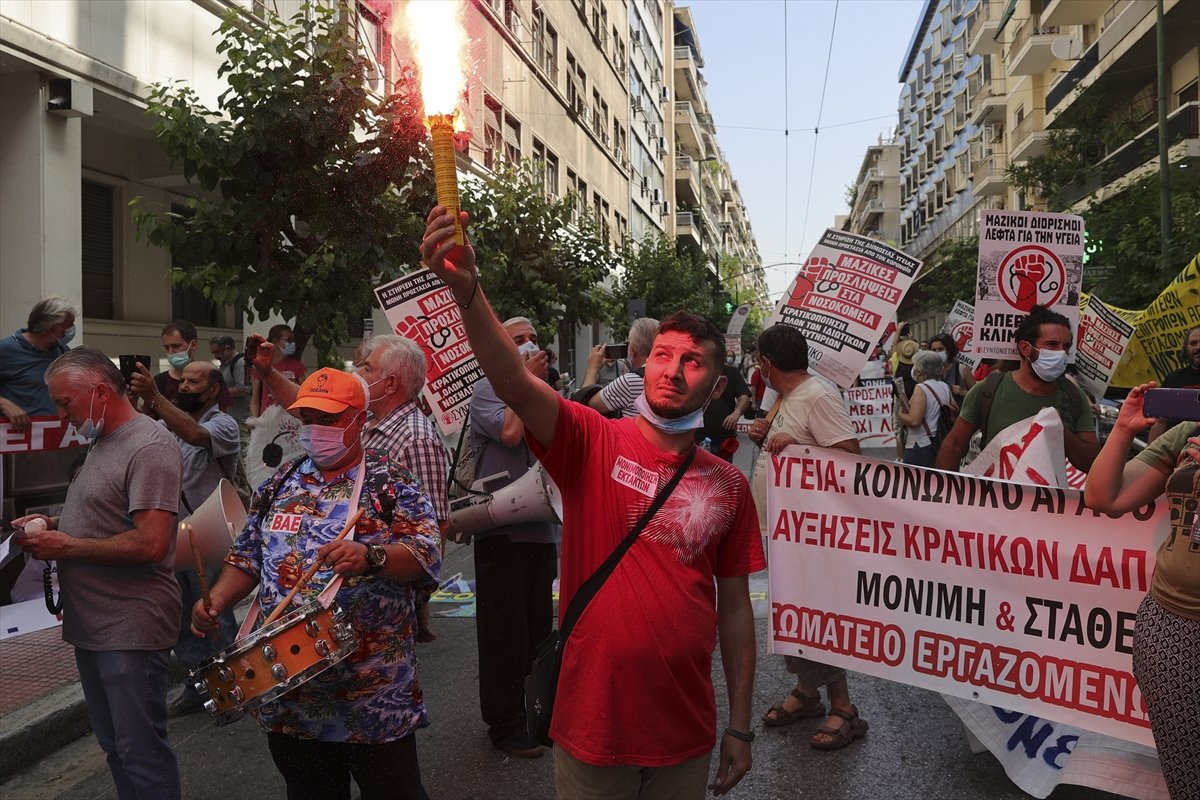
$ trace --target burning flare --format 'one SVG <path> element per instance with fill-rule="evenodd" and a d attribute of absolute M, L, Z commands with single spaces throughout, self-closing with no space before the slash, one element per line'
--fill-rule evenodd
<path fill-rule="evenodd" d="M 420 77 L 422 99 L 431 133 L 437 200 L 456 218 L 455 243 L 465 245 L 464 233 L 458 220 L 459 200 L 455 166 L 454 135 L 458 103 L 465 87 L 465 73 L 463 66 L 466 38 L 461 19 L 462 7 L 460 0 L 410 0 L 405 11 L 411 44 Z"/>

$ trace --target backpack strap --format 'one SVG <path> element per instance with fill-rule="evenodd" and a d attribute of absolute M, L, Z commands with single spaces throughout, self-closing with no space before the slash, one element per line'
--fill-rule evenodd
<path fill-rule="evenodd" d="M 1056 382 L 1060 390 L 1068 400 L 1072 425 L 1077 424 L 1081 415 L 1082 407 L 1082 389 L 1064 375 L 1059 377 Z"/>
<path fill-rule="evenodd" d="M 992 370 L 987 376 L 982 383 L 980 402 L 979 407 L 980 413 L 978 427 L 982 434 L 983 442 L 988 440 L 988 423 L 994 396 L 1006 373 Z"/>

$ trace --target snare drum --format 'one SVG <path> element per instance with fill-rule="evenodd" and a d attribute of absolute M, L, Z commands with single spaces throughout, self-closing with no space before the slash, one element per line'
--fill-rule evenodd
<path fill-rule="evenodd" d="M 210 696 L 204 705 L 215 717 L 217 724 L 226 724 L 296 688 L 351 655 L 358 648 L 358 637 L 335 602 L 328 609 L 313 601 L 238 640 L 190 673 L 197 690 Z"/>

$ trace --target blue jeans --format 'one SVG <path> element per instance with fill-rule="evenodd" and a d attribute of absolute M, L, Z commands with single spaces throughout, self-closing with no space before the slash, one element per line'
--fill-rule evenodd
<path fill-rule="evenodd" d="M 196 570 L 175 572 L 181 591 L 182 607 L 180 629 L 174 651 L 181 664 L 190 670 L 206 662 L 217 652 L 226 648 L 236 639 L 238 627 L 232 609 L 227 609 L 218 616 L 219 625 L 216 639 L 196 637 L 191 630 L 191 612 L 194 605 L 202 596 Z M 185 677 L 183 694 L 185 698 L 205 700 L 208 696 L 197 693 L 191 680 Z M 214 585 L 220 573 L 221 567 L 206 569 L 206 578 L 210 587 Z"/>
<path fill-rule="evenodd" d="M 176 755 L 168 742 L 166 696 L 169 667 L 169 651 L 93 651 L 76 648 L 76 659 L 92 728 L 107 758 L 120 800 L 179 800 L 182 794 Z"/>

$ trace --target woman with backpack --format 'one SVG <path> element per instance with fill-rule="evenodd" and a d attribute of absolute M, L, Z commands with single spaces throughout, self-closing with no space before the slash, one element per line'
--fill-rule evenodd
<path fill-rule="evenodd" d="M 905 424 L 907 432 L 903 463 L 916 466 L 933 467 L 938 446 L 950 423 L 942 426 L 943 406 L 955 406 L 950 388 L 940 377 L 943 364 L 941 358 L 932 351 L 920 350 L 912 358 L 912 376 L 916 384 L 907 407 L 899 409 L 899 419 Z"/>
<path fill-rule="evenodd" d="M 948 333 L 940 333 L 930 339 L 929 350 L 938 355 L 942 362 L 940 377 L 949 387 L 957 403 L 976 382 L 970 370 L 964 365 L 957 363 L 956 359 L 958 350 L 953 338 Z"/>

